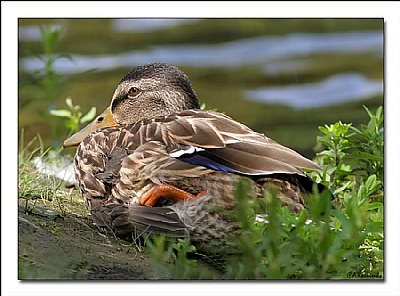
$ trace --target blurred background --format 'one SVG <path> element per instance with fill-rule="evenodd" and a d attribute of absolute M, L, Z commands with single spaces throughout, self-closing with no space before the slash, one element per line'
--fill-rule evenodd
<path fill-rule="evenodd" d="M 25 142 L 39 134 L 46 146 L 59 147 L 65 138 L 80 124 L 104 110 L 109 104 L 115 88 L 124 74 L 137 65 L 154 62 L 167 62 L 178 66 L 190 77 L 201 103 L 205 103 L 207 109 L 215 109 L 226 114 L 277 141 L 309 157 L 313 157 L 319 126 L 337 121 L 351 122 L 356 126 L 367 121 L 368 117 L 363 105 L 373 110 L 383 103 L 383 56 L 384 24 L 383 19 L 138 19 L 26 19 L 20 18 L 19 26 L 19 130 L 23 129 Z"/>

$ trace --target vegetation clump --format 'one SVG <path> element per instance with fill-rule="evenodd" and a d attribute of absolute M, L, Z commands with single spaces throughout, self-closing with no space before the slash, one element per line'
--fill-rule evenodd
<path fill-rule="evenodd" d="M 334 201 L 328 190 L 321 193 L 316 191 L 308 197 L 308 208 L 296 215 L 287 208 L 281 206 L 273 194 L 266 195 L 259 203 L 254 203 L 248 194 L 244 184 L 238 184 L 236 197 L 237 201 L 234 216 L 241 224 L 241 232 L 231 238 L 236 242 L 236 253 L 224 259 L 223 263 L 213 264 L 217 269 L 202 266 L 200 260 L 189 255 L 196 253 L 196 248 L 191 244 L 189 239 L 181 240 L 174 243 L 168 242 L 162 237 L 151 242 L 148 249 L 153 259 L 156 270 L 161 274 L 169 272 L 172 278 L 185 279 L 343 279 L 383 279 L 384 266 L 383 201 L 384 194 L 383 169 L 383 120 L 382 107 L 379 107 L 374 114 L 366 108 L 370 119 L 367 125 L 356 128 L 351 125 L 340 122 L 319 127 L 322 135 L 318 137 L 318 145 L 324 149 L 317 154 L 316 161 L 321 165 L 322 171 L 308 173 L 311 178 L 325 185 L 333 193 Z M 262 210 L 266 215 L 260 216 Z"/>

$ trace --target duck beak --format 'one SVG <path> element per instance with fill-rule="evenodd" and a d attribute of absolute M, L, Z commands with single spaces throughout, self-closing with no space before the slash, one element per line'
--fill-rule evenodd
<path fill-rule="evenodd" d="M 63 146 L 64 148 L 69 147 L 78 146 L 80 143 L 82 141 L 89 135 L 93 132 L 98 130 L 102 128 L 115 126 L 119 125 L 114 119 L 112 115 L 110 107 L 108 107 L 103 113 L 81 130 L 74 134 L 70 137 L 64 141 Z"/>

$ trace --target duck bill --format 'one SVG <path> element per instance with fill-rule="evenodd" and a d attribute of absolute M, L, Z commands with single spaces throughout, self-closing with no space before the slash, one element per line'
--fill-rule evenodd
<path fill-rule="evenodd" d="M 77 146 L 89 135 L 93 132 L 99 130 L 99 129 L 108 127 L 117 126 L 118 124 L 114 119 L 111 112 L 110 107 L 108 107 L 103 113 L 85 127 L 64 141 L 63 146 L 64 148 Z"/>

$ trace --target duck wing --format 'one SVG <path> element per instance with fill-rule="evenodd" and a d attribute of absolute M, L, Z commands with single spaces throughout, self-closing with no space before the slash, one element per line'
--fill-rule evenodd
<path fill-rule="evenodd" d="M 291 149 L 283 146 L 262 134 L 255 132 L 246 126 L 225 115 L 216 112 L 196 110 L 187 110 L 176 114 L 138 123 L 128 129 L 134 137 L 129 141 L 131 150 L 150 140 L 160 141 L 164 144 L 169 155 L 181 161 L 195 165 L 203 166 L 214 170 L 240 174 L 256 176 L 281 173 L 305 175 L 301 169 L 321 169 L 318 165 Z"/>

